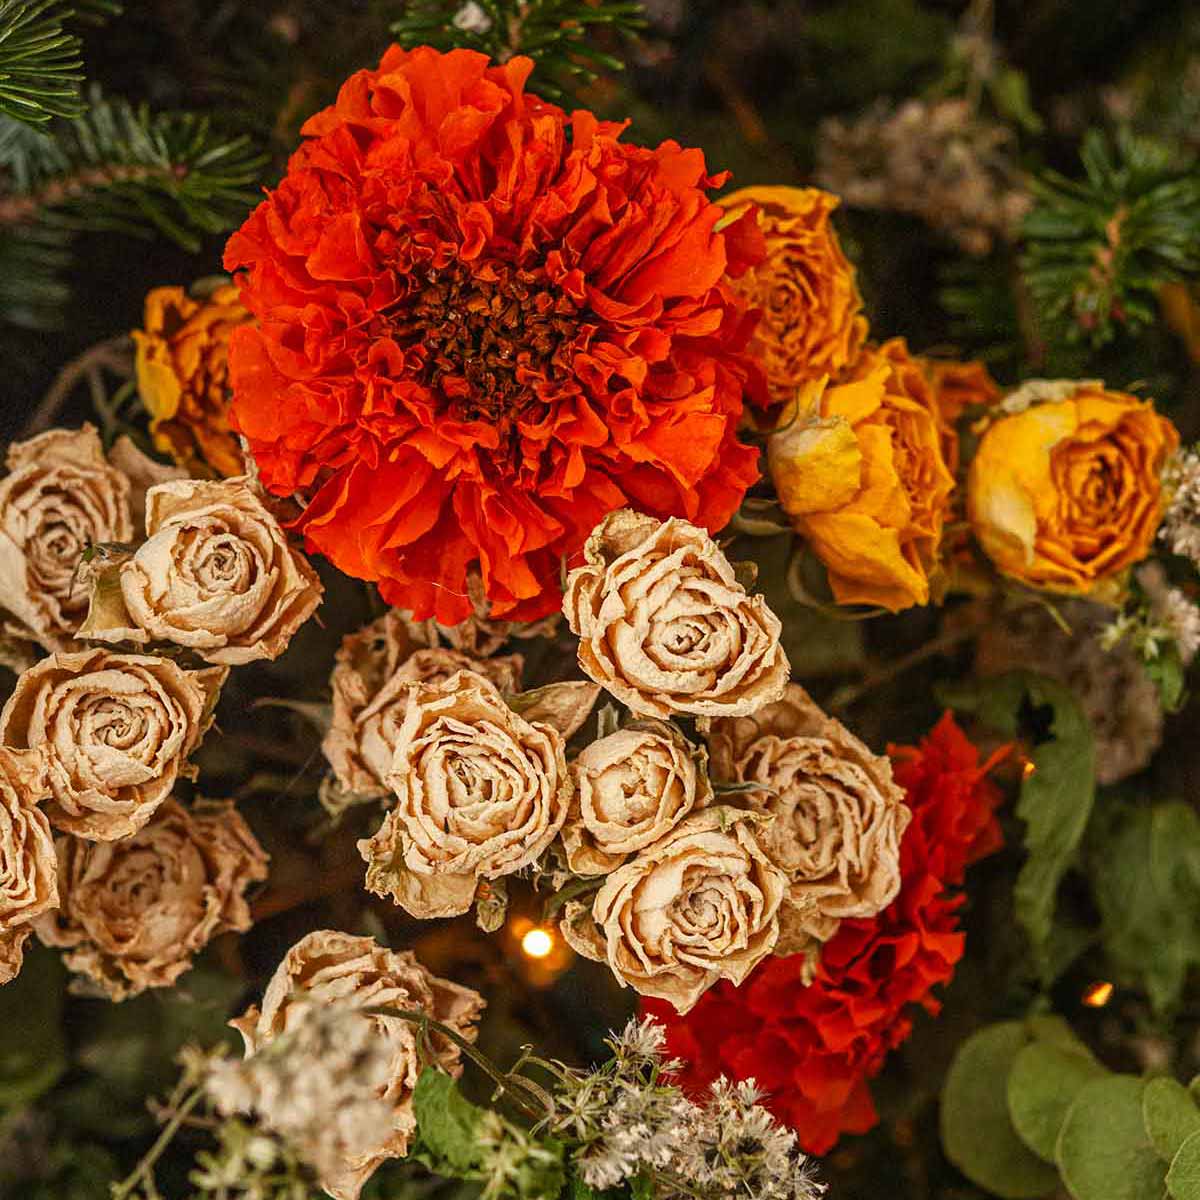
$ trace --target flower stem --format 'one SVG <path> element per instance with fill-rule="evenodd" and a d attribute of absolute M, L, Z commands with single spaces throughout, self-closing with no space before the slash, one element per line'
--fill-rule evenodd
<path fill-rule="evenodd" d="M 146 1154 L 139 1162 L 132 1173 L 122 1182 L 112 1186 L 112 1200 L 126 1200 L 138 1184 L 144 1182 L 155 1191 L 153 1181 L 153 1169 L 192 1111 L 203 1098 L 203 1088 L 196 1087 L 175 1109 L 171 1118 L 162 1129 L 159 1136 Z"/>

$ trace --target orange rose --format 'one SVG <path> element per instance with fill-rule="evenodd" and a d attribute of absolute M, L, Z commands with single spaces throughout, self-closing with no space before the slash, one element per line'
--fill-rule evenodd
<path fill-rule="evenodd" d="M 943 527 L 954 482 L 944 457 L 945 426 L 920 360 L 911 356 L 901 338 L 865 350 L 849 374 L 832 387 L 824 379 L 805 386 L 796 404 L 783 412 L 779 427 L 768 442 L 768 462 L 781 504 L 826 567 L 835 599 L 841 604 L 871 604 L 895 611 L 930 601 L 930 577 L 937 571 Z"/>
<path fill-rule="evenodd" d="M 228 419 L 229 392 L 227 355 L 231 331 L 249 320 L 249 314 L 239 301 L 236 285 L 222 284 L 201 298 L 192 298 L 181 287 L 162 287 L 151 290 L 145 300 L 145 330 L 134 331 L 138 390 L 151 418 L 150 428 L 157 448 L 191 469 L 202 463 L 221 476 L 243 474 L 245 466 L 238 439 L 231 431 Z"/>
<path fill-rule="evenodd" d="M 968 516 L 979 543 L 1000 572 L 1032 587 L 1067 593 L 1088 593 L 1149 554 L 1164 508 L 1161 470 L 1180 442 L 1173 424 L 1156 413 L 1152 404 L 1127 394 L 1108 391 L 1097 381 L 1032 381 L 1005 401 L 1006 415 L 999 416 L 982 436 L 968 479 Z"/>
<path fill-rule="evenodd" d="M 773 399 L 781 404 L 792 400 L 800 386 L 825 374 L 836 374 L 855 359 L 867 335 L 867 325 L 853 267 L 845 257 L 829 217 L 840 202 L 837 197 L 815 188 L 755 187 L 737 190 L 718 202 L 739 216 L 752 204 L 758 205 L 758 222 L 767 247 L 765 260 L 742 276 L 734 286 L 762 311 L 752 347 L 765 369 Z"/>

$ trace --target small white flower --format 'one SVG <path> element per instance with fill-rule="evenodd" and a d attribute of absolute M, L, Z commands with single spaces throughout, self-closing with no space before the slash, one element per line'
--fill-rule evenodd
<path fill-rule="evenodd" d="M 452 19 L 452 25 L 456 28 L 465 32 L 480 34 L 486 34 L 492 27 L 492 21 L 486 12 L 476 0 L 468 0 L 458 10 Z"/>

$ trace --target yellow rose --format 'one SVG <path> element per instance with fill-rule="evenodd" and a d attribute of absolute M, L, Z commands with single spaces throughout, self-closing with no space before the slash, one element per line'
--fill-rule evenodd
<path fill-rule="evenodd" d="M 938 568 L 942 531 L 955 481 L 944 458 L 946 427 L 920 360 L 910 355 L 903 340 L 895 339 L 880 347 L 867 347 L 851 371 L 832 387 L 823 379 L 806 386 L 796 404 L 783 412 L 778 428 L 768 441 L 768 464 L 782 506 L 824 564 L 835 599 L 841 604 L 869 604 L 896 611 L 930 601 L 930 578 Z"/>
<path fill-rule="evenodd" d="M 765 369 L 773 399 L 780 403 L 792 400 L 800 386 L 825 374 L 836 374 L 854 360 L 866 338 L 867 328 L 854 270 L 843 253 L 830 218 L 839 198 L 814 188 L 754 187 L 737 190 L 719 201 L 733 214 L 740 215 L 751 204 L 758 205 L 758 222 L 765 241 L 766 259 L 733 283 L 762 312 L 752 349 Z"/>
<path fill-rule="evenodd" d="M 1164 501 L 1160 472 L 1180 441 L 1173 424 L 1156 413 L 1152 404 L 1091 381 L 1052 384 L 1035 380 L 1004 403 L 1010 413 L 994 421 L 983 435 L 968 475 L 968 515 L 979 544 L 1001 572 L 1029 586 L 1065 593 L 1087 593 L 1148 555 L 1161 519 Z"/>
<path fill-rule="evenodd" d="M 227 353 L 231 331 L 250 319 L 240 302 L 237 286 L 223 283 L 202 298 L 193 298 L 181 287 L 159 287 L 147 293 L 143 330 L 134 331 L 138 391 L 151 417 L 150 428 L 156 447 L 185 467 L 204 465 L 221 476 L 241 475 L 246 469 L 238 440 L 228 422 L 229 391 Z"/>

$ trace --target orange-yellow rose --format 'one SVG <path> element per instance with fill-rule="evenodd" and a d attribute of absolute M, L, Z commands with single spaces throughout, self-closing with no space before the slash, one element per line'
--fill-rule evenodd
<path fill-rule="evenodd" d="M 766 245 L 766 258 L 733 283 L 762 313 L 752 346 L 766 372 L 773 399 L 779 403 L 792 401 L 800 385 L 826 374 L 836 374 L 854 360 L 866 338 L 867 326 L 853 268 L 844 255 L 830 218 L 839 198 L 816 188 L 754 187 L 737 190 L 718 202 L 738 216 L 751 204 L 757 204 L 759 225 Z"/>
<path fill-rule="evenodd" d="M 206 466 L 220 476 L 244 474 L 245 465 L 239 443 L 228 422 L 229 390 L 227 358 L 228 341 L 233 329 L 249 321 L 249 314 L 238 300 L 238 289 L 232 284 L 220 284 L 202 298 L 193 298 L 181 287 L 158 287 L 146 295 L 143 330 L 134 331 L 138 390 L 151 418 L 150 428 L 156 447 L 189 469 Z"/>
<path fill-rule="evenodd" d="M 982 437 L 968 477 L 968 516 L 979 543 L 1000 572 L 1033 587 L 1065 593 L 1088 593 L 1149 554 L 1165 506 L 1160 473 L 1179 443 L 1178 431 L 1147 402 L 1125 393 L 1108 391 L 1095 381 L 1033 381 L 1005 401 L 1006 414 L 993 421 Z"/>
<path fill-rule="evenodd" d="M 931 577 L 938 571 L 942 534 L 954 481 L 944 457 L 945 426 L 920 360 L 910 355 L 903 341 L 897 338 L 879 347 L 866 348 L 850 372 L 832 387 L 823 379 L 805 386 L 797 403 L 785 410 L 768 444 L 768 462 L 781 504 L 827 569 L 830 585 L 837 603 L 874 605 L 894 611 L 929 602 Z"/>

